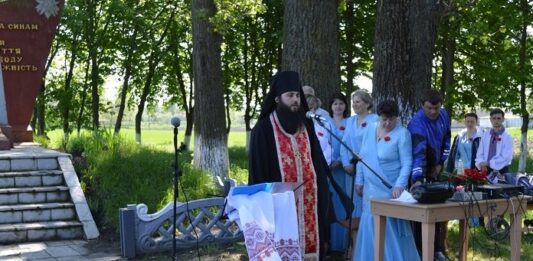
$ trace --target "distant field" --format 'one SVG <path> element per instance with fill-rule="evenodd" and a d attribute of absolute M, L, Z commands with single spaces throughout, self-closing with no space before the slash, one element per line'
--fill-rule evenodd
<path fill-rule="evenodd" d="M 168 127 L 168 130 L 160 129 L 150 129 L 142 130 L 141 135 L 141 144 L 146 145 L 160 147 L 163 149 L 172 149 L 173 141 L 173 129 Z M 229 147 L 244 147 L 246 142 L 246 133 L 243 131 L 233 131 L 229 133 L 228 144 Z M 47 132 L 51 142 L 50 146 L 53 148 L 59 148 L 63 137 L 63 133 L 61 129 L 57 129 L 49 132 Z M 134 129 L 121 129 L 121 136 L 135 141 L 135 133 Z M 184 139 L 184 131 L 179 130 L 178 135 L 178 143 L 181 143 Z M 194 135 L 191 139 L 191 146 L 194 147 Z M 84 131 L 88 133 L 90 131 Z M 70 135 L 76 135 L 75 133 Z"/>

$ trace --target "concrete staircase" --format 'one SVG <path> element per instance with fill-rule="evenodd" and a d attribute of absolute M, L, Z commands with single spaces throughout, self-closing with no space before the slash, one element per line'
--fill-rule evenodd
<path fill-rule="evenodd" d="M 72 239 L 92 239 L 97 238 L 99 234 L 87 204 L 68 154 L 61 153 L 34 146 L 18 146 L 11 150 L 0 152 L 0 245 L 12 243 L 38 241 Z"/>

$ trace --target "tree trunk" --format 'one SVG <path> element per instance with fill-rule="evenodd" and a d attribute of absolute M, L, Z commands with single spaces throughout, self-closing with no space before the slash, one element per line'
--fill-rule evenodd
<path fill-rule="evenodd" d="M 519 60 L 520 80 L 520 105 L 522 121 L 521 131 L 520 148 L 520 154 L 518 172 L 525 173 L 526 171 L 526 164 L 528 153 L 527 137 L 529 121 L 529 113 L 527 110 L 526 98 L 527 100 L 526 91 L 527 88 L 526 83 L 526 78 L 528 74 L 526 67 L 526 51 L 528 19 L 527 18 L 529 14 L 529 8 L 527 0 L 521 0 L 522 22 L 521 34 L 520 43 Z"/>
<path fill-rule="evenodd" d="M 141 142 L 141 126 L 142 118 L 145 106 L 148 96 L 151 92 L 151 88 L 154 75 L 155 75 L 156 69 L 159 64 L 161 59 L 161 54 L 165 52 L 158 49 L 156 49 L 160 46 L 162 46 L 162 44 L 165 39 L 171 24 L 171 22 L 174 18 L 176 11 L 175 7 L 165 27 L 163 32 L 160 37 L 153 45 L 152 51 L 151 51 L 148 62 L 149 66 L 144 86 L 141 94 L 140 101 L 138 105 L 138 109 L 135 118 L 135 138 L 137 143 L 140 144 Z"/>
<path fill-rule="evenodd" d="M 45 130 L 46 126 L 45 119 L 45 107 L 46 103 L 44 95 L 45 95 L 46 85 L 45 79 L 48 72 L 55 57 L 59 50 L 59 43 L 56 43 L 53 47 L 47 60 L 43 74 L 40 92 L 35 105 L 34 112 L 34 116 L 31 124 L 34 131 L 36 130 L 38 136 L 46 136 Z"/>
<path fill-rule="evenodd" d="M 151 57 L 149 63 L 149 67 L 143 89 L 140 97 L 140 101 L 137 107 L 137 112 L 135 118 L 135 139 L 138 144 L 141 144 L 141 128 L 142 118 L 147 98 L 150 93 L 151 89 L 152 81 L 158 61 L 154 61 L 155 57 Z"/>
<path fill-rule="evenodd" d="M 354 30 L 358 30 L 354 27 L 355 13 L 354 1 L 346 1 L 346 9 L 344 13 L 345 28 L 346 40 L 347 44 L 346 51 L 346 76 L 347 80 L 346 91 L 347 106 L 346 109 L 351 112 L 351 93 L 356 90 L 354 84 L 355 72 L 355 67 L 353 61 L 355 57 L 354 51 L 357 47 L 353 44 L 349 44 L 355 37 Z"/>
<path fill-rule="evenodd" d="M 441 51 L 442 59 L 442 72 L 440 84 L 440 91 L 444 99 L 444 105 L 449 114 L 449 115 L 453 115 L 453 107 L 451 103 L 453 99 L 446 99 L 450 94 L 453 90 L 454 86 L 454 62 L 456 46 L 456 31 L 459 27 L 448 17 L 443 23 L 441 27 L 442 37 L 442 47 Z"/>
<path fill-rule="evenodd" d="M 285 0 L 284 19 L 282 70 L 294 70 L 299 73 L 303 85 L 311 85 L 315 90 L 315 95 L 325 102 L 333 93 L 340 91 L 340 71 L 339 58 L 340 54 L 338 26 L 338 0 L 322 1 L 298 0 Z"/>
<path fill-rule="evenodd" d="M 79 39 L 75 36 L 72 40 L 72 49 L 67 76 L 65 77 L 64 92 L 60 107 L 62 111 L 63 125 L 63 130 L 65 142 L 69 140 L 68 139 L 70 132 L 69 120 L 70 116 L 70 110 L 72 98 L 71 84 L 74 72 L 74 68 L 76 64 L 78 47 L 78 43 Z"/>
<path fill-rule="evenodd" d="M 84 85 L 83 90 L 80 95 L 81 95 L 80 100 L 81 100 L 80 104 L 80 108 L 77 117 L 77 122 L 76 120 L 77 126 L 77 135 L 79 138 L 83 121 L 83 114 L 86 101 L 87 94 L 89 86 L 89 73 L 90 59 L 88 58 L 86 62 L 85 70 Z"/>
<path fill-rule="evenodd" d="M 184 106 L 190 108 L 186 112 L 186 127 L 185 132 L 184 143 L 187 149 L 191 148 L 190 147 L 190 142 L 194 125 L 194 111 L 193 100 L 195 91 L 194 90 L 194 76 L 192 46 L 188 45 L 187 51 L 189 59 L 190 64 L 189 69 L 187 72 L 189 77 L 189 96 L 188 101 L 184 100 Z M 184 99 L 186 97 L 184 85 L 183 86 L 182 92 L 184 95 Z"/>
<path fill-rule="evenodd" d="M 127 56 L 124 62 L 124 76 L 123 85 L 120 94 L 120 99 L 119 110 L 117 116 L 116 123 L 115 121 L 114 135 L 118 137 L 121 127 L 123 118 L 126 105 L 126 101 L 127 95 L 129 91 L 129 80 L 131 76 L 132 66 L 132 62 L 133 56 L 137 46 L 137 26 L 135 26 L 134 31 L 130 39 L 130 44 L 128 50 Z"/>
<path fill-rule="evenodd" d="M 92 127 L 94 134 L 99 128 L 99 94 L 98 90 L 99 82 L 98 50 L 96 38 L 97 31 L 96 2 L 92 0 L 87 1 L 88 9 L 88 21 L 87 28 L 88 50 L 91 67 L 90 80 L 91 78 L 91 95 L 92 101 L 91 105 L 92 119 Z"/>
<path fill-rule="evenodd" d="M 228 156 L 224 103 L 224 91 L 222 79 L 221 59 L 220 55 L 222 38 L 221 35 L 215 32 L 209 20 L 216 12 L 216 8 L 213 0 L 192 0 L 193 49 L 193 60 L 195 91 L 195 103 L 194 124 L 195 136 L 194 163 L 195 167 L 207 171 L 225 180 L 228 176 L 229 163 Z"/>
<path fill-rule="evenodd" d="M 405 0 L 391 1 L 379 0 L 377 4 L 377 17 L 375 34 L 373 80 L 373 97 L 376 104 L 384 100 L 391 99 L 396 100 L 400 109 L 400 116 L 403 123 L 407 123 L 420 105 L 419 94 L 431 88 L 432 64 L 434 46 L 436 38 L 437 24 L 437 0 L 419 0 L 413 1 Z"/>

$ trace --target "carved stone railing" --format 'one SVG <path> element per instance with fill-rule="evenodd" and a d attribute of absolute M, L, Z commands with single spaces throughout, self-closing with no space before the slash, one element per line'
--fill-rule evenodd
<path fill-rule="evenodd" d="M 177 249 L 182 249 L 193 248 L 199 245 L 215 244 L 232 242 L 242 240 L 243 236 L 241 231 L 236 224 L 223 217 L 224 198 L 209 198 L 189 202 L 188 205 L 179 201 L 176 205 L 176 226 L 173 226 L 173 203 L 170 203 L 161 210 L 153 214 L 147 214 L 148 210 L 146 204 L 133 204 L 119 210 L 121 252 L 123 257 L 133 258 L 138 254 L 167 251 L 172 249 L 173 230 L 176 234 L 176 241 Z"/>

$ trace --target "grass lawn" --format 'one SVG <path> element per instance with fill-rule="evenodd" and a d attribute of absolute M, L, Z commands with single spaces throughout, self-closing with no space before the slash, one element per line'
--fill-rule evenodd
<path fill-rule="evenodd" d="M 173 129 L 169 128 L 168 130 L 156 129 L 149 129 L 141 131 L 141 144 L 146 145 L 159 147 L 162 149 L 172 150 L 173 146 Z M 238 132 L 230 132 L 228 140 L 228 147 L 244 147 L 246 142 L 246 134 L 243 130 Z M 63 137 L 63 132 L 59 129 L 48 132 L 50 143 L 51 148 L 59 148 Z M 120 135 L 126 138 L 134 140 L 135 138 L 135 133 L 134 129 L 122 129 Z M 178 130 L 178 143 L 184 142 L 184 131 Z M 191 147 L 194 147 L 194 135 L 191 138 Z M 75 133 L 70 135 L 76 135 Z"/>

